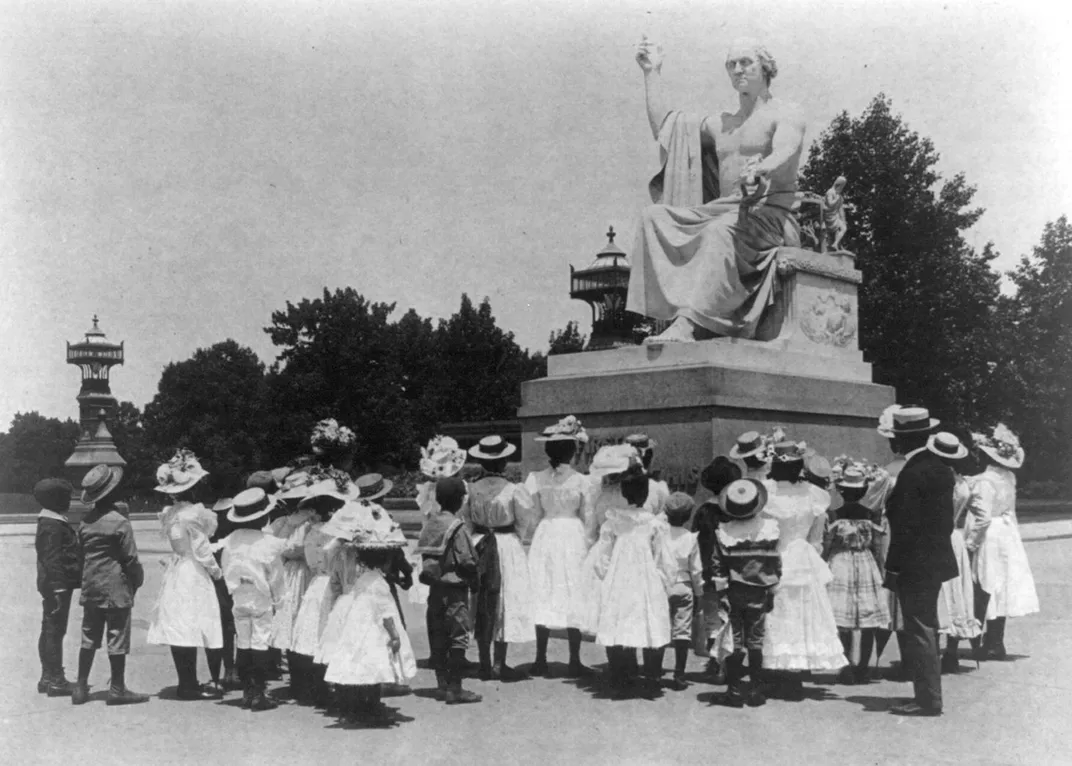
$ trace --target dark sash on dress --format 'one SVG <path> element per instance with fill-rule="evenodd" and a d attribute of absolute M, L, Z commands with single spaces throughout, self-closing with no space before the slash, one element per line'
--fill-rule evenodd
<path fill-rule="evenodd" d="M 485 644 L 493 641 L 495 635 L 499 604 L 502 588 L 502 581 L 496 533 L 513 533 L 513 527 L 494 529 L 476 526 L 473 531 L 484 536 L 475 546 L 478 560 L 478 588 L 476 596 L 476 609 L 474 633 L 477 640 Z"/>

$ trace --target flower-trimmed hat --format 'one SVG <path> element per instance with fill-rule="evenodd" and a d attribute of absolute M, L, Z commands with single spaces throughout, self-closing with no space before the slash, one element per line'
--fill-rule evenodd
<path fill-rule="evenodd" d="M 580 443 L 587 443 L 589 439 L 587 434 L 580 421 L 574 415 L 568 415 L 560 420 L 555 424 L 544 429 L 540 435 L 535 437 L 535 441 L 540 442 L 561 441 L 568 440 Z"/>
<path fill-rule="evenodd" d="M 905 406 L 899 408 L 892 413 L 893 423 L 892 432 L 895 436 L 916 433 L 925 433 L 935 430 L 940 423 L 939 419 L 931 418 L 929 412 L 926 408 L 918 406 Z"/>
<path fill-rule="evenodd" d="M 953 460 L 959 460 L 965 457 L 969 454 L 968 448 L 964 445 L 956 435 L 948 432 L 937 432 L 929 438 L 926 446 L 928 450 L 942 458 Z"/>
<path fill-rule="evenodd" d="M 589 475 L 596 478 L 600 478 L 627 473 L 631 471 L 643 471 L 643 466 L 636 448 L 626 443 L 602 446 L 594 456 L 589 467 Z"/>
<path fill-rule="evenodd" d="M 314 454 L 319 455 L 342 452 L 352 449 L 356 443 L 356 435 L 352 430 L 344 426 L 340 426 L 334 418 L 328 418 L 318 422 L 314 427 L 310 440 L 311 447 Z"/>
<path fill-rule="evenodd" d="M 759 432 L 755 431 L 749 431 L 738 436 L 735 445 L 729 450 L 729 457 L 735 459 L 743 459 L 747 457 L 758 457 L 762 459 L 767 459 L 766 451 L 767 447 L 766 442 Z"/>
<path fill-rule="evenodd" d="M 232 500 L 232 506 L 227 515 L 227 519 L 232 522 L 242 524 L 251 522 L 268 515 L 276 505 L 276 498 L 268 496 L 262 488 L 254 487 L 238 493 Z"/>
<path fill-rule="evenodd" d="M 427 446 L 421 449 L 420 471 L 428 478 L 435 479 L 453 476 L 461 470 L 467 459 L 467 452 L 460 448 L 456 440 L 448 436 L 436 435 L 429 442 Z"/>
<path fill-rule="evenodd" d="M 972 438 L 978 448 L 999 464 L 1007 468 L 1015 470 L 1021 468 L 1026 456 L 1017 436 L 1005 424 L 999 423 L 989 435 L 973 433 Z"/>
<path fill-rule="evenodd" d="M 185 449 L 179 449 L 169 461 L 159 466 L 156 472 L 156 479 L 158 483 L 154 490 L 168 494 L 178 494 L 191 488 L 209 474 L 201 465 L 192 451 Z"/>
<path fill-rule="evenodd" d="M 359 493 L 359 497 L 363 500 L 371 501 L 382 497 L 388 494 L 394 488 L 394 482 L 389 479 L 385 479 L 380 473 L 369 473 L 361 476 L 354 480 L 354 484 Z"/>
<path fill-rule="evenodd" d="M 768 497 L 767 490 L 761 482 L 751 479 L 740 479 L 733 482 L 723 489 L 719 497 L 719 504 L 722 510 L 722 514 L 727 520 L 741 521 L 748 520 L 755 517 L 766 505 Z"/>
<path fill-rule="evenodd" d="M 322 533 L 333 538 L 344 540 L 358 548 L 367 550 L 401 548 L 407 544 L 400 527 L 381 506 L 374 504 L 366 504 L 355 502 L 348 502 L 333 515 L 320 529 Z"/>
<path fill-rule="evenodd" d="M 491 435 L 483 438 L 475 445 L 468 450 L 469 455 L 480 460 L 490 460 L 492 461 L 502 459 L 514 454 L 517 448 L 512 444 L 508 442 L 499 435 Z"/>
<path fill-rule="evenodd" d="M 112 492 L 119 485 L 124 473 L 123 468 L 119 466 L 109 466 L 101 464 L 94 467 L 83 477 L 81 484 L 82 489 L 81 502 L 88 505 L 96 503 Z"/>

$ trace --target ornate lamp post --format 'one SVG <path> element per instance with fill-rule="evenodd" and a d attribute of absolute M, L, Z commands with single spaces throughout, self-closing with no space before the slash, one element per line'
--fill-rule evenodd
<path fill-rule="evenodd" d="M 110 367 L 124 362 L 124 343 L 110 343 L 98 324 L 98 317 L 93 316 L 93 325 L 85 334 L 85 339 L 77 343 L 67 343 L 67 363 L 79 366 L 82 374 L 82 385 L 77 397 L 80 413 L 81 437 L 73 453 L 65 463 L 69 479 L 78 487 L 84 474 L 95 465 L 101 464 L 125 466 L 126 462 L 118 452 L 106 422 L 115 417 L 118 407 L 117 401 L 111 393 L 109 383 Z"/>
<path fill-rule="evenodd" d="M 588 344 L 588 350 L 611 348 L 622 345 L 632 345 L 632 330 L 637 317 L 625 309 L 629 281 L 630 267 L 626 254 L 614 244 L 615 232 L 612 226 L 607 233 L 608 243 L 587 268 L 577 270 L 571 265 L 571 298 L 584 301 L 592 308 L 592 330 Z"/>

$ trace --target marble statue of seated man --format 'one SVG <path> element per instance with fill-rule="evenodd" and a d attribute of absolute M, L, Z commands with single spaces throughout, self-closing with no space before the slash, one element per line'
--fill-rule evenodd
<path fill-rule="evenodd" d="M 666 107 L 661 83 L 662 49 L 644 38 L 635 54 L 645 79 L 648 119 L 660 149 L 662 168 L 648 186 L 654 204 L 643 210 L 630 278 L 627 309 L 641 315 L 674 322 L 651 342 L 690 341 L 719 336 L 754 338 L 763 315 L 773 301 L 776 253 L 780 246 L 800 247 L 799 226 L 792 212 L 797 190 L 797 173 L 803 146 L 804 124 L 796 109 L 771 95 L 770 83 L 777 73 L 776 61 L 760 43 L 743 40 L 732 45 L 724 65 L 739 99 L 737 111 L 700 117 Z"/>

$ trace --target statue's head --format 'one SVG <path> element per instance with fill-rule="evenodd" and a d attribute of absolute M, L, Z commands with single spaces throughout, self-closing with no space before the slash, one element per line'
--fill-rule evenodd
<path fill-rule="evenodd" d="M 777 74 L 777 63 L 764 45 L 751 38 L 740 38 L 732 44 L 726 57 L 726 69 L 734 88 L 740 91 L 752 89 L 761 82 L 768 86 Z"/>
<path fill-rule="evenodd" d="M 834 183 L 834 188 L 839 192 L 844 189 L 847 182 L 846 178 L 843 176 L 839 176 Z"/>

